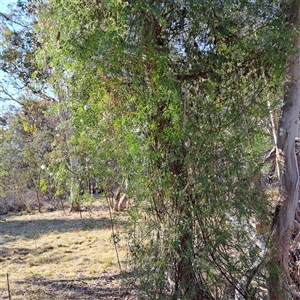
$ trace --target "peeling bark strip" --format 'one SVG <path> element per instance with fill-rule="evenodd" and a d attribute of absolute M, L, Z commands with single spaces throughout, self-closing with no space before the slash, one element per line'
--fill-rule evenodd
<path fill-rule="evenodd" d="M 295 150 L 295 139 L 298 134 L 299 127 L 300 87 L 300 62 L 299 58 L 300 42 L 299 34 L 295 35 L 292 41 L 293 53 L 288 56 L 287 60 L 285 84 L 285 94 L 278 127 L 277 152 L 277 157 L 280 169 L 281 187 L 279 200 L 273 222 L 273 239 L 275 248 L 274 266 L 279 265 L 284 271 L 283 277 L 278 274 L 271 278 L 270 291 L 270 298 L 274 300 L 288 299 L 283 291 L 289 291 L 292 284 L 288 268 L 291 233 L 294 226 L 295 213 L 297 208 L 299 188 L 299 175 Z M 300 9 L 300 0 L 294 0 L 291 9 L 289 19 L 291 29 L 294 33 L 299 24 Z"/>

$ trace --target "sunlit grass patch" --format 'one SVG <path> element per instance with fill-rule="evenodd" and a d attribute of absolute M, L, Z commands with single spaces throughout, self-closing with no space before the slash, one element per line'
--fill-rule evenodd
<path fill-rule="evenodd" d="M 24 291 L 32 288 L 30 281 L 40 278 L 49 280 L 72 279 L 84 278 L 86 280 L 94 276 L 100 276 L 104 272 L 118 273 L 119 271 L 117 256 L 111 238 L 112 234 L 109 217 L 109 211 L 98 211 L 93 214 L 83 214 L 82 220 L 78 214 L 69 214 L 66 216 L 60 211 L 40 214 L 12 215 L 7 218 L 8 221 L 1 224 L 6 227 L 0 228 L 0 233 L 4 231 L 8 232 L 0 242 L 0 292 L 7 291 L 6 274 L 9 274 L 11 281 L 11 289 L 14 296 L 13 300 L 23 299 Z M 126 256 L 126 248 L 125 243 L 118 243 L 119 256 L 122 261 Z M 30 299 L 39 299 L 34 297 L 35 291 Z M 117 228 L 122 229 L 122 225 L 120 223 Z M 24 283 L 16 283 L 21 281 Z"/>

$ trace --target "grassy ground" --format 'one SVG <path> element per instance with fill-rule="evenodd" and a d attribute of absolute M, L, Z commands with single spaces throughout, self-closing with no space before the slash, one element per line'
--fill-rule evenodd
<path fill-rule="evenodd" d="M 54 299 L 133 299 L 131 288 L 125 284 L 121 277 L 116 252 L 111 240 L 112 235 L 110 214 L 104 204 L 98 201 L 87 211 L 82 213 L 82 217 L 77 213 L 69 213 L 69 210 L 38 213 L 21 213 L 0 216 L 0 299 L 8 299 L 7 274 L 9 274 L 10 293 L 13 300 Z M 118 252 L 122 265 L 122 269 L 126 271 L 126 243 L 121 241 L 118 245 Z M 115 225 L 115 230 L 122 235 L 124 218 L 117 218 Z"/>

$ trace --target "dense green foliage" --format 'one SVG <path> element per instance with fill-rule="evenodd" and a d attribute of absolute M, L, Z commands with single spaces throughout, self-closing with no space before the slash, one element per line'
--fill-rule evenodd
<path fill-rule="evenodd" d="M 141 285 L 141 297 L 152 299 L 231 299 L 235 295 L 249 299 L 259 299 L 267 285 L 268 272 L 264 260 L 259 258 L 263 250 L 254 244 L 261 234 L 264 241 L 268 241 L 268 230 L 257 231 L 250 223 L 250 219 L 267 228 L 272 208 L 266 194 L 266 183 L 262 169 L 265 156 L 272 146 L 268 102 L 275 111 L 282 98 L 285 55 L 289 50 L 291 36 L 286 27 L 286 15 L 290 1 L 76 1 L 30 1 L 30 8 L 36 19 L 35 36 L 40 46 L 35 52 L 35 62 L 47 75 L 47 81 L 56 104 L 53 108 L 59 116 L 57 130 L 62 138 L 55 138 L 51 159 L 47 163 L 57 181 L 57 186 L 73 187 L 73 197 L 79 197 L 83 182 L 93 177 L 107 189 L 129 182 L 129 196 L 135 205 L 129 212 L 131 218 L 129 230 L 131 258 Z"/>

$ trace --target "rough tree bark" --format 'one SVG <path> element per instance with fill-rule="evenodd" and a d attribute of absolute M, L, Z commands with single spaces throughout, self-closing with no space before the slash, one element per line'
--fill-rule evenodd
<path fill-rule="evenodd" d="M 294 227 L 294 220 L 297 207 L 299 190 L 299 175 L 295 150 L 295 139 L 298 135 L 299 125 L 300 89 L 300 61 L 299 57 L 300 41 L 299 35 L 295 34 L 292 40 L 292 52 L 287 58 L 286 65 L 285 94 L 278 127 L 277 152 L 277 158 L 280 169 L 281 186 L 280 190 L 279 199 L 273 221 L 273 236 L 274 248 L 273 267 L 277 268 L 278 266 L 282 268 L 283 273 L 275 273 L 270 279 L 270 288 L 269 286 L 270 299 L 277 300 L 289 299 L 291 295 L 297 294 L 291 290 L 292 281 L 290 277 L 288 264 L 289 260 L 289 253 L 291 241 L 291 234 Z M 291 30 L 295 31 L 299 24 L 300 8 L 300 0 L 294 0 L 292 4 L 289 19 Z"/>

